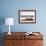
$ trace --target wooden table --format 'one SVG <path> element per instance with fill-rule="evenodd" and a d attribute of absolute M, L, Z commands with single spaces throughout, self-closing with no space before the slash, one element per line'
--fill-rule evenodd
<path fill-rule="evenodd" d="M 32 33 L 37 33 L 39 35 L 25 35 L 26 32 L 11 32 L 11 35 L 8 35 L 6 31 L 4 34 L 4 46 L 43 46 L 43 35 L 39 32 L 34 32 Z"/>

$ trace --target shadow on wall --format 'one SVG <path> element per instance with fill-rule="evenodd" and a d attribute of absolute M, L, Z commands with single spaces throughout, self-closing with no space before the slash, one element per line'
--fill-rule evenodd
<path fill-rule="evenodd" d="M 2 26 L 5 22 L 5 17 L 4 16 L 0 16 L 0 46 L 3 46 L 3 34 L 5 33 L 2 33 Z"/>

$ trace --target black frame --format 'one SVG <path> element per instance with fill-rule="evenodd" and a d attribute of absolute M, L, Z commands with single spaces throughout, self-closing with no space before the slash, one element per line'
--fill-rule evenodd
<path fill-rule="evenodd" d="M 19 23 L 24 24 L 35 23 L 36 23 L 36 10 L 19 10 L 18 13 L 19 16 L 18 21 Z M 35 22 L 20 22 L 20 15 L 21 11 L 25 11 L 23 12 L 28 11 L 30 11 L 33 12 L 31 11 L 35 12 Z"/>

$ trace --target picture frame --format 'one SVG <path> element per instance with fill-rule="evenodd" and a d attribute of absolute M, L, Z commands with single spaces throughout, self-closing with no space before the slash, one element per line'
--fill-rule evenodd
<path fill-rule="evenodd" d="M 24 24 L 29 23 L 36 23 L 36 10 L 19 10 L 19 23 L 26 23 Z"/>

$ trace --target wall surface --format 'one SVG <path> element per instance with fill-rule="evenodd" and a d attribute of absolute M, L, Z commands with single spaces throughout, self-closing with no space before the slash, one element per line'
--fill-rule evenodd
<path fill-rule="evenodd" d="M 31 32 L 32 31 L 36 31 L 45 32 L 46 30 L 46 20 L 45 22 L 46 18 L 46 8 L 45 3 L 46 5 L 46 0 L 0 0 L 1 4 L 0 7 L 1 5 L 0 9 L 1 11 L 0 18 L 3 19 L 4 16 L 5 18 L 8 17 L 12 17 L 16 20 L 13 21 L 15 21 L 14 26 L 11 26 L 11 30 L 12 32 L 16 31 L 20 31 L 23 32 L 27 31 Z M 20 10 L 21 9 L 30 9 L 28 10 L 35 9 L 36 11 L 36 24 L 19 24 L 18 22 L 18 18 L 19 14 L 18 16 L 18 10 Z M 8 31 L 8 26 L 4 24 L 2 24 L 1 27 L 1 32 L 5 32 Z M 3 18 L 1 18 L 1 17 L 2 17 Z"/>
<path fill-rule="evenodd" d="M 0 18 L 3 17 L 1 18 L 6 17 L 4 18 L 9 17 L 13 17 L 15 20 L 14 26 L 11 27 L 11 31 L 23 31 L 21 32 L 26 31 L 31 31 L 29 32 L 33 31 L 37 31 L 44 32 L 46 31 L 46 20 L 45 22 L 46 18 L 46 8 L 45 3 L 46 5 L 46 0 L 1 0 L 1 10 L 0 8 L 1 11 Z M 35 9 L 36 11 L 36 24 L 19 24 L 18 22 L 18 18 L 19 14 L 18 16 L 18 10 L 22 10 L 20 9 L 30 9 L 28 10 Z M 4 23 L 1 27 L 2 32 L 8 31 L 8 25 L 7 27 Z"/>
<path fill-rule="evenodd" d="M 15 20 L 15 22 L 13 26 L 11 26 L 11 32 L 19 32 L 17 31 L 22 32 L 28 32 L 26 31 L 32 32 L 30 31 L 34 32 L 38 31 L 36 32 L 41 32 L 45 35 L 44 36 L 46 36 L 46 32 L 45 34 L 46 30 L 46 0 L 0 0 L 0 30 L 1 34 L 3 32 L 8 32 L 8 27 L 9 26 L 5 25 L 4 21 L 5 23 L 4 19 L 8 17 L 13 17 Z M 35 9 L 36 11 L 36 24 L 19 24 L 18 22 L 18 18 L 19 14 L 18 16 L 18 10 L 22 10 L 20 9 L 30 9 L 28 10 Z M 44 46 L 46 45 L 46 41 L 45 41 L 44 42 Z M 3 36 L 0 36 L 0 38 L 1 37 Z M 46 38 L 46 37 L 43 39 L 45 39 L 46 40 L 45 38 Z M 3 38 L 1 38 L 1 39 L 2 39 Z"/>

